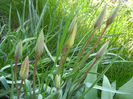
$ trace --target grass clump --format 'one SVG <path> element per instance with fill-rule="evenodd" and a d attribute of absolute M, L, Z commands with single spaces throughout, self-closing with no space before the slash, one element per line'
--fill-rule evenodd
<path fill-rule="evenodd" d="M 125 44 L 129 44 L 126 40 L 123 44 L 120 45 L 119 40 L 123 38 L 121 38 L 122 34 L 118 33 L 123 31 L 126 32 L 122 28 L 122 22 L 126 21 L 124 18 L 120 20 L 122 6 L 121 8 L 119 3 L 114 10 L 113 12 L 111 7 L 110 9 L 112 12 L 109 12 L 109 5 L 106 5 L 105 1 L 94 3 L 90 0 L 86 1 L 74 1 L 46 0 L 25 0 L 19 3 L 15 0 L 16 1 L 11 1 L 8 9 L 9 13 L 9 20 L 7 30 L 5 36 L 2 37 L 0 46 L 1 60 L 0 66 L 1 70 L 2 77 L 0 79 L 2 85 L 0 90 L 4 90 L 0 97 L 15 98 L 22 98 L 33 99 L 39 98 L 62 99 L 87 98 L 85 97 L 101 98 L 108 97 L 112 98 L 122 97 L 122 95 L 133 97 L 131 96 L 132 91 L 127 91 L 122 87 L 131 87 L 124 83 L 132 83 L 132 75 L 127 79 L 120 85 L 117 77 L 115 82 L 113 82 L 115 77 L 111 74 L 116 65 L 126 62 L 128 63 L 133 61 L 127 61 L 123 53 L 125 52 Z M 19 65 L 22 65 L 20 74 L 20 78 L 17 77 L 19 69 Z M 16 63 L 13 64 L 15 60 L 12 56 L 15 52 Z M 22 9 L 17 9 L 18 5 L 23 5 Z M 13 20 L 18 19 L 14 27 Z M 104 43 L 102 42 L 107 42 L 103 47 L 100 46 Z M 19 40 L 21 43 L 16 46 L 16 44 Z M 26 56 L 29 56 L 30 62 L 28 59 Z M 17 86 L 14 89 L 14 83 Z M 23 50 L 23 55 L 20 54 Z M 108 44 L 110 39 L 110 43 L 108 47 Z M 98 48 L 100 50 L 97 52 Z M 19 60 L 18 59 L 19 55 L 20 56 Z M 13 67 L 15 69 L 13 72 Z M 23 58 L 24 62 L 22 63 Z M 21 46 L 23 43 L 23 47 Z M 9 91 L 7 90 L 9 87 Z M 105 17 L 110 16 L 107 18 Z M 107 75 L 108 77 L 104 76 Z M 115 85 L 116 87 L 112 86 Z"/>

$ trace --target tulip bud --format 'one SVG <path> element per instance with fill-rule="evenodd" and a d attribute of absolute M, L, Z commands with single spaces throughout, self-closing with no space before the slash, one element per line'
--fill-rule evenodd
<path fill-rule="evenodd" d="M 105 4 L 105 6 L 100 13 L 96 20 L 94 25 L 94 29 L 99 28 L 100 28 L 103 22 L 106 11 L 107 6 Z"/>
<path fill-rule="evenodd" d="M 20 78 L 24 80 L 25 79 L 28 77 L 29 69 L 29 60 L 28 55 L 24 60 L 21 67 L 20 74 Z"/>
<path fill-rule="evenodd" d="M 69 48 L 71 48 L 74 43 L 75 38 L 77 30 L 77 22 L 74 26 L 74 27 L 70 36 L 66 43 L 66 47 Z"/>
<path fill-rule="evenodd" d="M 35 53 L 40 56 L 41 55 L 42 55 L 44 47 L 44 36 L 43 31 L 42 29 L 37 40 L 37 41 L 35 49 Z"/>
<path fill-rule="evenodd" d="M 107 20 L 107 25 L 110 25 L 114 20 L 117 15 L 117 14 L 119 10 L 120 5 L 119 3 L 115 9 L 114 9 L 110 15 Z"/>
<path fill-rule="evenodd" d="M 76 22 L 76 17 L 74 17 L 74 18 L 69 26 L 68 31 L 69 34 L 71 34 L 74 26 Z"/>
<path fill-rule="evenodd" d="M 16 55 L 14 56 L 18 58 L 22 56 L 22 41 L 20 40 L 16 46 L 15 54 Z"/>
<path fill-rule="evenodd" d="M 58 90 L 60 87 L 60 79 L 58 75 L 58 73 L 55 78 L 55 86 Z"/>
<path fill-rule="evenodd" d="M 97 59 L 101 58 L 104 53 L 107 49 L 109 44 L 109 41 L 105 43 L 100 49 L 97 53 L 96 55 L 96 59 Z"/>

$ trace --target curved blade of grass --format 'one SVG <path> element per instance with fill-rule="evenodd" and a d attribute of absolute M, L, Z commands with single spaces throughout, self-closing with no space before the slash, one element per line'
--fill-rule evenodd
<path fill-rule="evenodd" d="M 48 3 L 47 1 L 43 9 L 40 17 L 36 28 L 36 33 L 40 27 L 42 20 L 47 8 Z"/>
<path fill-rule="evenodd" d="M 116 93 L 121 94 L 129 94 L 129 93 L 124 91 L 114 90 L 114 89 L 101 86 L 97 85 L 94 85 L 93 88 L 96 89 L 108 92 Z M 86 87 L 89 88 L 91 87 L 93 83 L 85 83 Z"/>
<path fill-rule="evenodd" d="M 0 80 L 3 85 L 7 91 L 8 90 L 10 89 L 8 84 L 4 76 L 2 76 L 1 78 L 0 76 Z"/>
<path fill-rule="evenodd" d="M 44 43 L 44 47 L 47 53 L 53 62 L 55 62 L 55 60 L 48 49 L 46 43 Z"/>

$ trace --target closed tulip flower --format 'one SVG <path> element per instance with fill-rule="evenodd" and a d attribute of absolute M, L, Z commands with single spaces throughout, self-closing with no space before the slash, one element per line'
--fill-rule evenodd
<path fill-rule="evenodd" d="M 41 55 L 42 55 L 44 48 L 44 36 L 43 31 L 42 29 L 37 40 L 37 41 L 35 49 L 36 54 L 40 56 Z"/>
<path fill-rule="evenodd" d="M 20 74 L 20 78 L 22 79 L 26 79 L 28 77 L 29 69 L 29 60 L 28 55 L 24 60 L 21 67 Z"/>

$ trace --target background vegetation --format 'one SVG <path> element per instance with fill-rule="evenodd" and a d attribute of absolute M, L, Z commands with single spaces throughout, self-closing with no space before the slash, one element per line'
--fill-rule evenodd
<path fill-rule="evenodd" d="M 88 38 L 93 30 L 94 23 L 102 8 L 106 3 L 108 6 L 106 15 L 102 27 L 98 30 L 96 32 L 91 42 L 87 48 L 85 54 L 90 50 L 95 43 L 105 26 L 106 21 L 112 10 L 118 3 L 118 2 L 113 3 L 109 0 L 108 1 L 100 0 L 57 0 L 32 0 L 17 0 L 0 0 L 0 70 L 0 75 L 6 79 L 6 81 L 13 91 L 14 86 L 12 82 L 13 78 L 13 68 L 15 60 L 14 55 L 16 45 L 20 39 L 23 40 L 23 55 L 21 59 L 17 65 L 21 65 L 22 62 L 27 55 L 30 57 L 30 72 L 28 80 L 32 82 L 32 77 L 35 55 L 34 49 L 36 42 L 36 40 L 41 29 L 44 29 L 45 49 L 43 54 L 38 63 L 37 74 L 37 85 L 39 93 L 44 92 L 43 97 L 48 96 L 47 91 L 43 85 L 46 84 L 53 87 L 54 85 L 54 78 L 57 70 L 55 60 L 59 61 L 58 57 L 62 51 L 64 42 L 62 38 L 63 33 L 65 33 L 64 39 L 66 40 L 69 25 L 74 17 L 77 16 L 77 21 L 78 25 L 76 37 L 74 46 L 71 49 L 65 64 L 66 70 L 72 68 L 72 64 L 74 63 L 77 56 L 77 52 L 82 49 L 82 45 Z M 106 74 L 111 83 L 116 80 L 117 89 L 125 83 L 132 78 L 133 74 L 133 32 L 133 3 L 131 2 L 126 4 L 125 3 L 121 4 L 120 10 L 114 22 L 110 25 L 101 41 L 98 46 L 90 57 L 85 64 L 86 67 L 88 61 L 92 60 L 93 56 L 103 44 L 108 40 L 110 40 L 109 48 L 106 56 L 100 61 L 98 69 L 98 73 L 101 73 L 108 64 L 111 63 L 115 56 L 119 57 L 111 67 Z M 1 91 L 5 90 L 3 83 L 0 83 L 0 89 Z M 9 94 L 7 90 L 1 95 L 8 97 Z M 123 51 L 119 54 L 120 48 L 123 48 Z M 11 95 L 15 94 L 11 90 Z M 20 69 L 18 67 L 18 75 Z M 101 84 L 101 81 L 98 83 Z"/>

